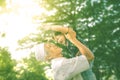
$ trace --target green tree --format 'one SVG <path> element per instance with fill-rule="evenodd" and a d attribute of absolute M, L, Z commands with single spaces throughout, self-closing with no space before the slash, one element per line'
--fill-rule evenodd
<path fill-rule="evenodd" d="M 0 80 L 16 80 L 16 72 L 14 71 L 14 67 L 16 63 L 15 62 L 15 61 L 11 59 L 10 53 L 8 52 L 7 48 L 4 48 L 0 47 Z"/>
<path fill-rule="evenodd" d="M 15 72 L 17 72 L 17 76 L 18 76 L 17 80 L 48 80 L 46 77 L 45 73 L 44 72 L 44 67 L 48 64 L 41 62 L 37 61 L 35 58 L 34 54 L 32 53 L 30 57 L 28 58 L 24 58 L 23 60 L 18 63 L 18 65 L 22 65 L 17 67 L 16 65 L 16 69 L 19 69 Z"/>
<path fill-rule="evenodd" d="M 16 61 L 11 59 L 11 56 L 7 49 L 8 48 L 1 48 L 0 46 L 0 80 L 48 80 L 44 72 L 44 70 L 45 66 L 49 66 L 47 65 L 49 64 L 37 61 L 36 60 L 33 53 L 31 54 L 30 58 L 26 58 L 21 61 L 16 62 Z"/>
<path fill-rule="evenodd" d="M 71 27 L 76 31 L 78 40 L 82 41 L 85 44 L 92 50 L 95 55 L 95 61 L 93 69 L 97 77 L 97 80 L 108 80 L 113 78 L 111 77 L 114 76 L 116 77 L 112 80 L 119 80 L 120 78 L 120 68 L 119 70 L 120 65 L 119 61 L 120 61 L 119 57 L 120 57 L 119 53 L 120 51 L 120 43 L 119 45 L 120 39 L 120 35 L 119 37 L 120 30 L 119 26 L 120 18 L 120 1 L 118 0 L 42 0 L 44 1 L 40 2 L 40 5 L 50 12 L 53 11 L 54 13 L 55 14 L 52 13 L 51 15 L 45 14 L 41 17 L 41 16 L 35 18 L 35 19 L 44 20 L 43 24 L 49 23 L 61 25 L 67 25 Z M 42 34 L 38 33 L 40 34 L 36 34 L 36 37 L 30 37 L 24 38 L 23 42 L 25 42 L 29 43 L 29 41 L 34 42 L 38 42 L 41 40 L 40 35 Z M 75 54 L 78 50 L 70 43 L 68 47 L 73 50 Z"/>

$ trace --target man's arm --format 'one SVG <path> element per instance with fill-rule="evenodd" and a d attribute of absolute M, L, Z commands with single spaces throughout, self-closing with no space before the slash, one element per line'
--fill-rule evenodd
<path fill-rule="evenodd" d="M 74 34 L 76 34 L 74 30 L 70 28 L 69 29 L 67 34 L 65 34 L 65 35 L 68 40 L 69 40 L 78 48 L 82 55 L 85 55 L 89 61 L 93 60 L 94 58 L 94 56 L 90 49 L 83 44 L 79 41 L 76 39 L 76 35 Z"/>
<path fill-rule="evenodd" d="M 66 38 L 70 41 L 78 48 L 82 55 L 85 55 L 89 61 L 93 60 L 94 59 L 94 55 L 93 54 L 90 50 L 90 49 L 86 47 L 86 46 L 76 39 L 76 32 L 71 28 L 61 26 L 57 25 L 55 26 L 46 26 L 45 30 L 46 29 L 47 30 L 51 30 L 60 32 L 64 34 Z"/>
<path fill-rule="evenodd" d="M 76 39 L 72 39 L 74 40 L 69 40 L 78 48 L 82 55 L 85 55 L 89 61 L 93 60 L 94 59 L 94 55 L 93 54 L 90 50 L 90 49 L 86 47 L 86 46 Z"/>

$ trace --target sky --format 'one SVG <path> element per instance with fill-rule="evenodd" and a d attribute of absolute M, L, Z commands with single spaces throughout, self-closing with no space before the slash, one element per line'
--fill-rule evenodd
<path fill-rule="evenodd" d="M 6 8 L 6 9 L 11 11 L 5 12 L 0 14 L 0 32 L 3 33 L 3 32 L 7 34 L 6 35 L 5 38 L 0 38 L 0 46 L 4 47 L 8 47 L 9 50 L 13 59 L 18 59 L 18 60 L 22 58 L 27 57 L 29 55 L 30 51 L 29 49 L 25 50 L 18 50 L 20 51 L 15 50 L 19 47 L 18 46 L 17 42 L 20 38 L 21 39 L 27 35 L 32 32 L 35 32 L 36 30 L 36 28 L 38 24 L 34 24 L 33 22 L 33 18 L 32 18 L 33 16 L 42 14 L 43 11 L 44 13 L 44 9 L 42 8 L 36 3 L 32 0 L 11 0 L 11 3 L 10 0 L 6 0 L 7 5 Z M 1 7 L 0 10 L 1 11 L 2 11 Z"/>

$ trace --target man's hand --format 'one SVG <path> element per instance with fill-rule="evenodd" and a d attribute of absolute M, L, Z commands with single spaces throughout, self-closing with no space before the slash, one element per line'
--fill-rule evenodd
<path fill-rule="evenodd" d="M 76 39 L 76 33 L 72 28 L 68 28 L 68 31 L 65 35 L 66 38 L 71 41 L 72 40 Z"/>

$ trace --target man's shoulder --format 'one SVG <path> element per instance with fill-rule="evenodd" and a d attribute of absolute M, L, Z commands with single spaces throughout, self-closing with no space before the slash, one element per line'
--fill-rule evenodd
<path fill-rule="evenodd" d="M 61 57 L 60 58 L 56 58 L 51 60 L 51 66 L 53 69 L 58 68 L 61 66 L 65 58 Z"/>

